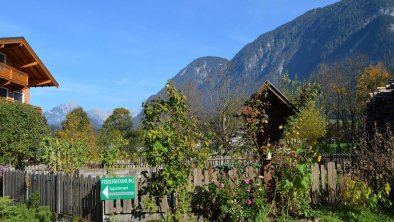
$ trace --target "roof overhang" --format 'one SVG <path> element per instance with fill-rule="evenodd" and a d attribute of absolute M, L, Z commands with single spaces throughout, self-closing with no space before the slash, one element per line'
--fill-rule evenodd
<path fill-rule="evenodd" d="M 273 97 L 276 99 L 286 107 L 289 111 L 289 112 L 296 113 L 297 111 L 296 107 L 289 101 L 287 97 L 282 94 L 279 89 L 276 88 L 270 81 L 266 80 L 260 87 L 257 92 L 252 95 L 250 99 L 254 98 L 253 97 L 261 95 L 264 92 L 266 92 L 270 95 L 267 95 Z M 238 113 L 233 116 L 239 117 L 243 114 L 247 114 L 246 115 L 253 113 L 250 107 L 246 106 L 244 106 Z"/>
<path fill-rule="evenodd" d="M 24 37 L 12 37 L 10 38 L 0 38 L 0 51 L 6 54 L 8 59 L 9 57 L 12 62 L 12 67 L 13 67 L 29 75 L 29 87 L 59 86 L 58 82 L 55 79 L 31 47 L 25 39 Z"/>

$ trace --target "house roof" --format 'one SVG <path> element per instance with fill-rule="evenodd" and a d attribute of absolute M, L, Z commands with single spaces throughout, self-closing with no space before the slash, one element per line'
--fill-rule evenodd
<path fill-rule="evenodd" d="M 270 94 L 269 95 L 273 96 L 284 105 L 294 112 L 298 111 L 297 110 L 295 106 L 288 100 L 286 96 L 284 96 L 280 90 L 275 87 L 270 81 L 266 80 L 259 88 L 256 93 L 255 92 L 252 96 L 252 98 L 257 95 L 258 95 L 263 92 L 266 91 Z M 244 106 L 238 114 L 235 115 L 238 116 L 242 113 L 245 114 L 247 114 L 251 112 L 251 111 L 250 107 Z"/>
<path fill-rule="evenodd" d="M 270 81 L 266 80 L 260 87 L 257 93 L 260 93 L 264 91 L 265 90 L 267 90 L 273 94 L 277 98 L 285 105 L 290 108 L 294 110 L 292 111 L 296 111 L 296 109 L 292 103 L 288 100 L 286 96 L 283 95 L 281 91 L 274 86 Z"/>
<path fill-rule="evenodd" d="M 58 87 L 60 85 L 58 83 L 28 43 L 24 37 L 8 37 L 6 38 L 0 38 L 0 52 L 7 54 L 7 56 L 12 62 L 11 66 L 29 75 L 29 87 L 48 86 L 54 86 Z"/>

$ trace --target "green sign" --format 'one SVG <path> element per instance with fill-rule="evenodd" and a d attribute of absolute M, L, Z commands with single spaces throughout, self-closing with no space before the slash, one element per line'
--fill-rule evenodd
<path fill-rule="evenodd" d="M 101 200 L 106 200 L 127 199 L 134 199 L 135 197 L 135 178 L 133 177 L 120 177 L 118 178 L 104 178 L 100 179 L 100 181 L 101 193 L 100 191 Z"/>

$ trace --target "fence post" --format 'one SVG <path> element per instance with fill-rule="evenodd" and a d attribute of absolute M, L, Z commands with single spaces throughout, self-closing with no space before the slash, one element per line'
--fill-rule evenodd
<path fill-rule="evenodd" d="M 55 186 L 56 198 L 55 196 L 56 202 L 56 213 L 59 214 L 60 214 L 60 192 L 61 194 L 60 187 L 60 182 L 59 173 L 57 173 L 55 177 Z"/>
<path fill-rule="evenodd" d="M 320 191 L 320 183 L 319 176 L 320 178 L 319 170 L 319 166 L 316 162 L 313 166 L 312 164 L 312 202 L 313 204 L 317 204 L 318 203 L 318 199 Z"/>
<path fill-rule="evenodd" d="M 328 176 L 329 194 L 329 199 L 330 203 L 334 203 L 336 199 L 336 175 L 335 162 L 329 162 L 328 165 Z"/>

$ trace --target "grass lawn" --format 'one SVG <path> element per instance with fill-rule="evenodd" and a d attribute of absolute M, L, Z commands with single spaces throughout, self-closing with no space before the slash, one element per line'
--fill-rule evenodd
<path fill-rule="evenodd" d="M 317 221 L 324 222 L 342 222 L 340 221 L 349 222 L 371 222 L 375 221 L 382 222 L 394 222 L 394 212 L 388 213 L 382 212 L 358 211 L 352 211 L 344 209 L 340 209 L 330 208 L 325 208 L 315 209 L 316 215 Z"/>

